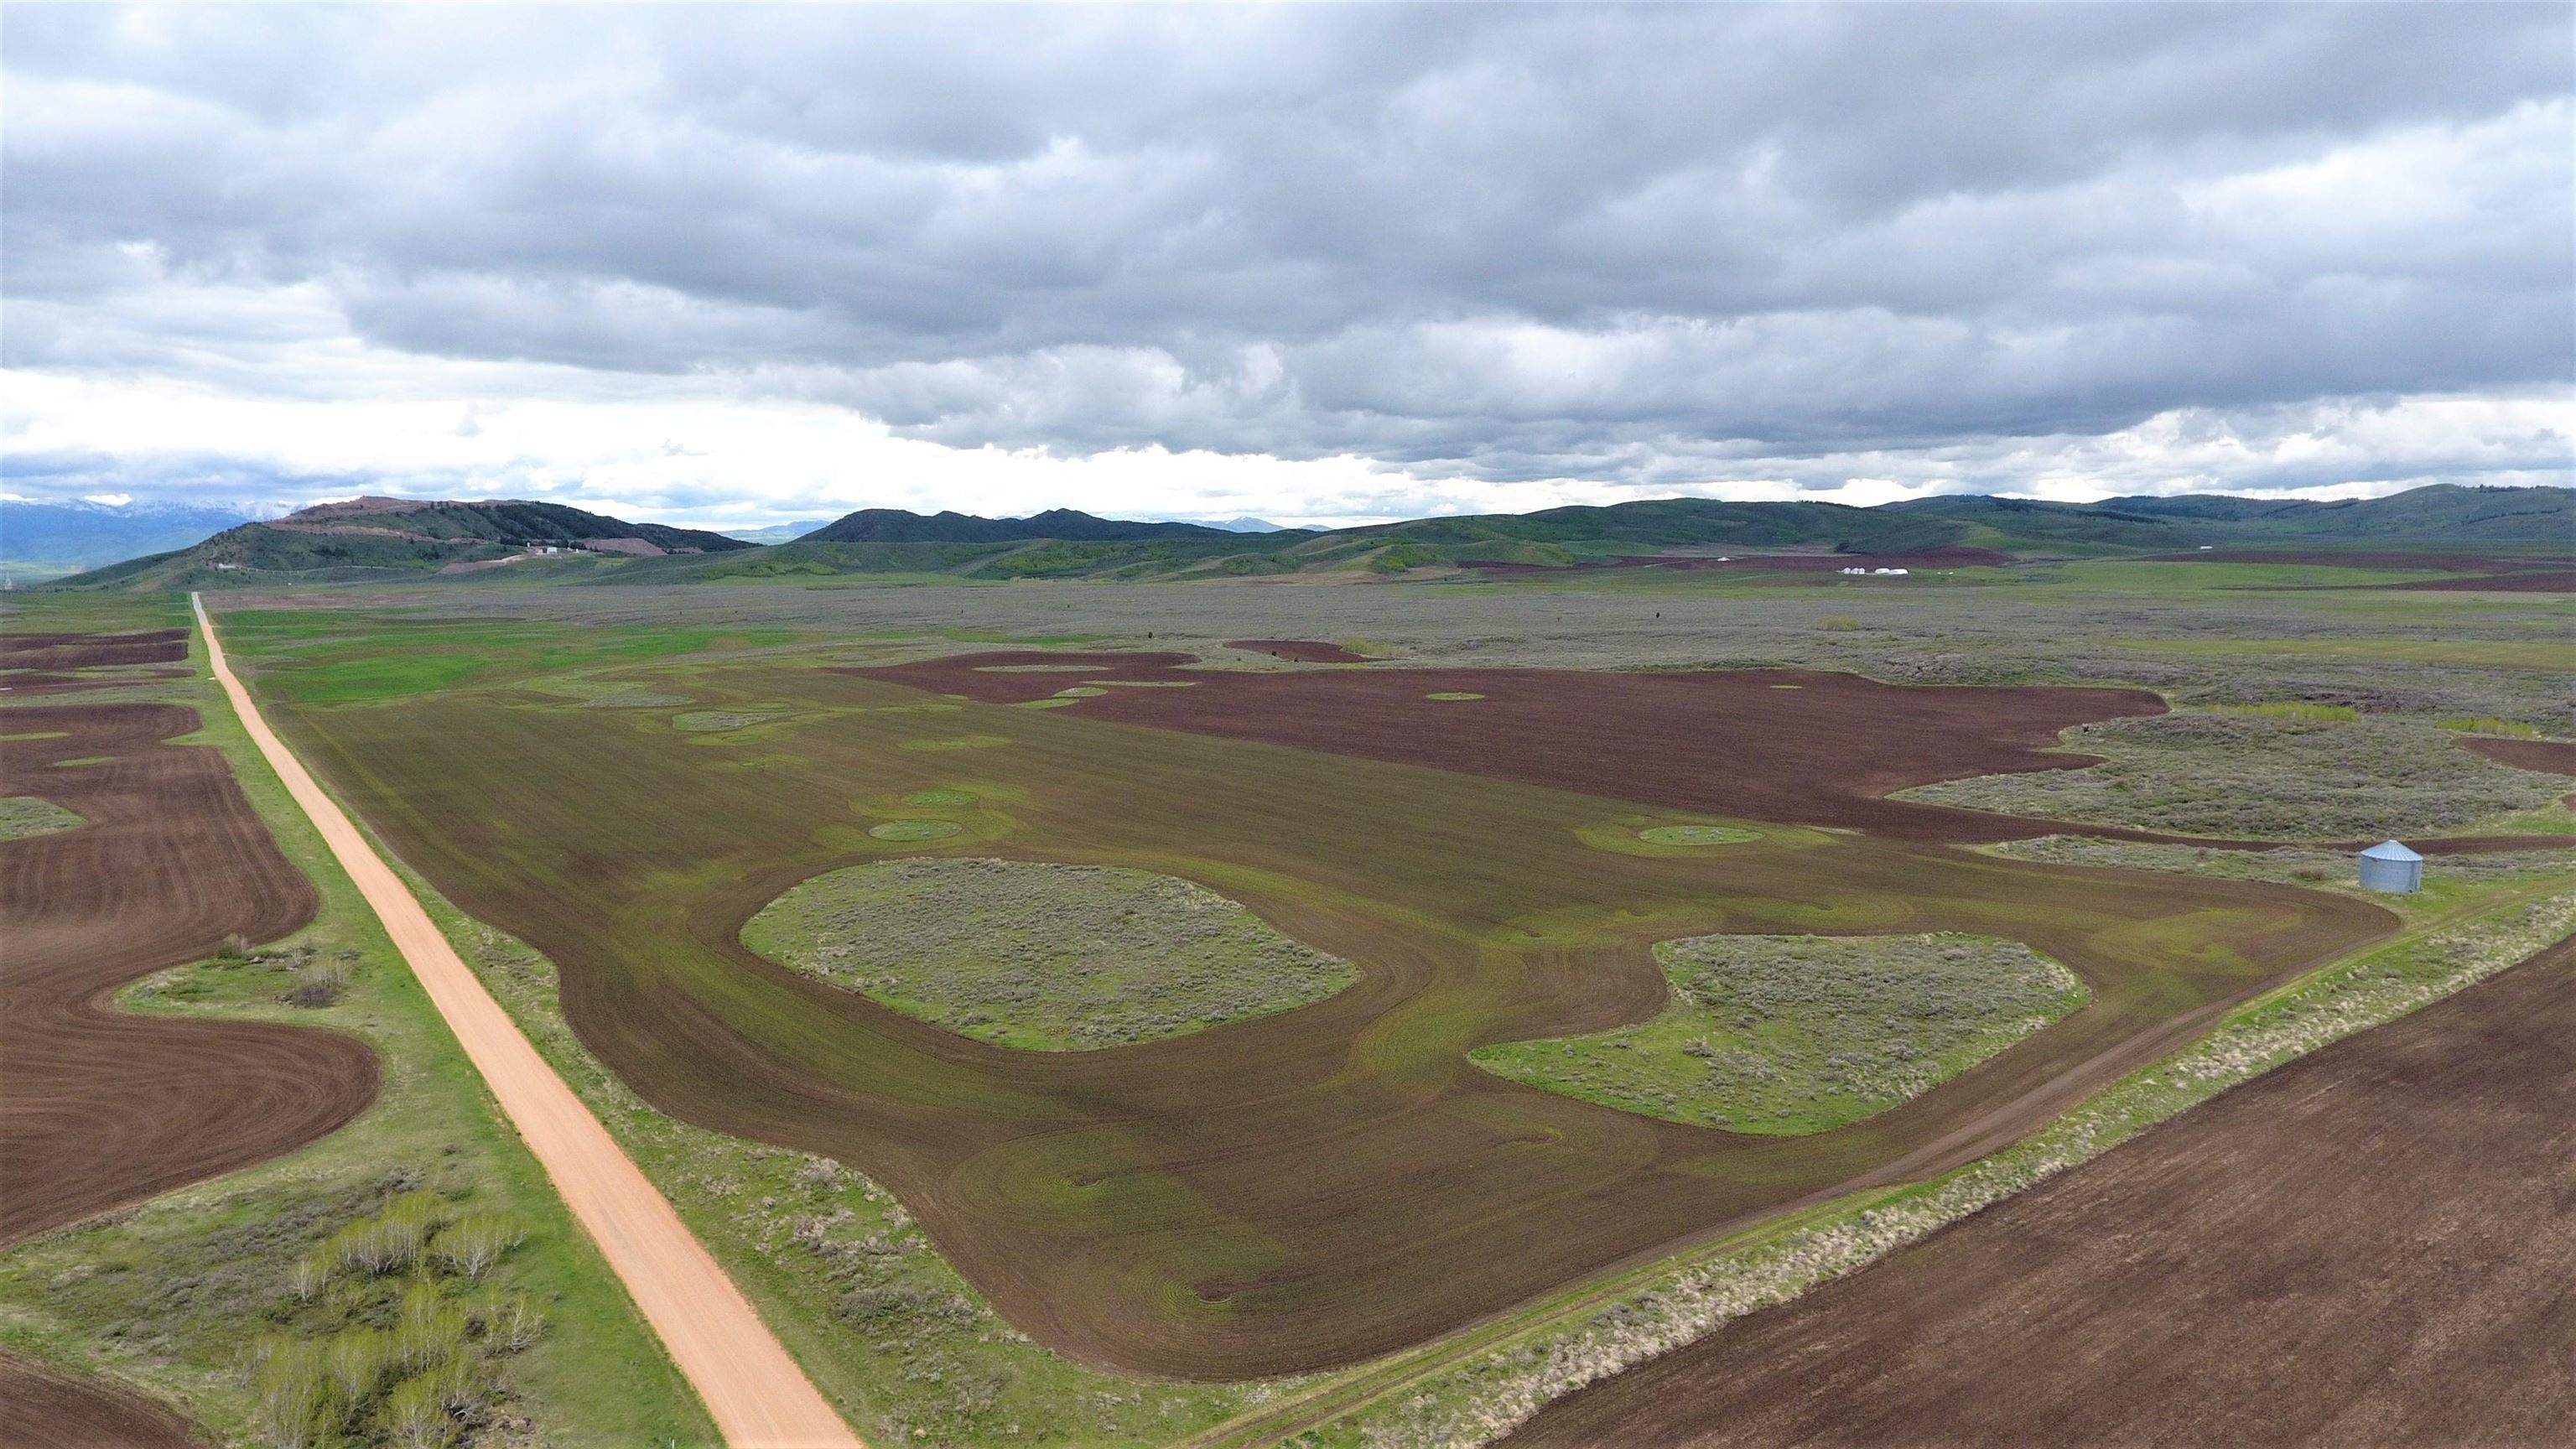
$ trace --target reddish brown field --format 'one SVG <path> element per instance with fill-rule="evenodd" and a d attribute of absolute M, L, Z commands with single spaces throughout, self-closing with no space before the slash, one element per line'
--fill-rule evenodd
<path fill-rule="evenodd" d="M 181 628 L 112 635 L 54 634 L 23 634 L 0 637 L 0 669 L 69 670 L 109 666 L 184 662 L 187 657 L 188 632 Z"/>
<path fill-rule="evenodd" d="M 7 971 L 0 979 L 0 1036 L 8 1062 L 8 1091 L 0 1103 L 0 1244 L 289 1151 L 344 1124 L 373 1100 L 379 1078 L 372 1051 L 340 1034 L 256 1023 L 181 1020 L 121 1014 L 107 1004 L 114 990 L 150 972 L 210 956 L 229 935 L 269 940 L 302 926 L 317 909 L 312 886 L 280 853 L 217 750 L 162 743 L 199 727 L 196 711 L 167 704 L 21 707 L 5 714 L 8 733 L 59 733 L 60 737 L 0 745 L 0 796 L 39 795 L 84 818 L 85 827 L 0 844 L 0 922 L 5 922 Z M 65 768 L 56 762 L 96 756 L 106 762 Z"/>
<path fill-rule="evenodd" d="M 2576 777 L 2576 744 L 2549 741 L 2470 736 L 2459 741 L 2463 747 L 2491 762 L 2530 771 Z M 2562 798 L 2566 804 L 2576 808 L 2576 793 Z"/>
<path fill-rule="evenodd" d="M 1367 663 L 1366 657 L 1333 643 L 1311 640 L 1273 639 L 1245 639 L 1225 642 L 1228 648 L 1261 653 L 1292 662 L 1307 663 Z"/>
<path fill-rule="evenodd" d="M 2547 568 L 2521 570 L 2467 578 L 2417 581 L 2388 586 L 2399 590 L 2422 591 L 2543 592 L 2557 593 L 2576 592 L 2576 567 L 2558 566 Z"/>
<path fill-rule="evenodd" d="M 147 1399 L 98 1382 L 71 1377 L 39 1363 L 0 1352 L 0 1443 L 15 1449 L 190 1449 L 202 1443 L 184 1422 Z"/>
<path fill-rule="evenodd" d="M 1886 839 L 1943 844 L 1987 843 L 2065 833 L 2148 842 L 2269 850 L 2282 841 L 2210 839 L 1884 799 L 1916 785 L 1996 773 L 2090 767 L 2101 757 L 2058 750 L 2058 733 L 2082 722 L 2166 713 L 2161 696 L 2137 689 L 1895 686 L 1847 673 L 1781 670 L 1623 673 L 1521 669 L 1397 669 L 1280 675 L 1195 669 L 1185 653 L 1008 653 L 961 655 L 851 673 L 996 704 L 1040 701 L 1065 687 L 1066 672 L 1015 672 L 1015 665 L 1087 663 L 1099 679 L 1192 681 L 1188 689 L 1119 689 L 1083 703 L 1086 717 L 1419 765 L 1724 816 L 1863 830 Z M 2481 853 L 2562 845 L 2563 837 L 2512 835 L 2410 841 L 2425 854 Z M 1311 641 L 1235 641 L 1231 647 L 1336 648 Z M 1477 700 L 1426 702 L 1432 694 L 1482 694 Z M 2374 842 L 2325 842 L 2328 849 Z"/>
<path fill-rule="evenodd" d="M 2567 941 L 2482 986 L 2288 1065 L 2106 1155 L 1794 1303 L 1737 1321 L 1689 1347 L 1558 1401 L 1505 1442 L 1517 1446 L 1931 1445 L 2542 1445 L 2576 1439 L 2576 940 Z"/>
<path fill-rule="evenodd" d="M 2494 763 L 2536 772 L 2576 776 L 2576 743 L 2477 736 L 2467 736 L 2460 741 L 2463 747 Z"/>
<path fill-rule="evenodd" d="M 963 655 L 862 672 L 898 683 L 997 703 L 1041 699 L 1063 688 L 1066 674 L 991 672 L 994 665 L 1083 662 L 1104 678 L 1191 680 L 1187 689 L 1124 689 L 1083 703 L 1086 716 L 1433 767 L 1726 816 L 1858 828 L 1893 839 L 1953 844 L 2042 836 L 2059 827 L 2043 822 L 1881 798 L 1909 786 L 1994 773 L 2086 767 L 2099 757 L 2053 751 L 2060 731 L 2079 723 L 2166 712 L 2162 698 L 2141 690 L 1890 686 L 1846 673 L 1768 670 L 1682 673 L 1611 673 L 1544 670 L 1383 670 L 1287 675 L 1185 669 L 1187 654 L 1011 654 Z M 1485 696 L 1426 708 L 1426 696 L 1447 691 Z"/>

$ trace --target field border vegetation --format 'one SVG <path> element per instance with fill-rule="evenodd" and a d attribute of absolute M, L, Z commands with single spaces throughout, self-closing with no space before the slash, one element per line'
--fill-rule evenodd
<path fill-rule="evenodd" d="M 986 1443 L 998 1438 L 1090 1447 L 1180 1442 L 1305 1381 L 1299 1378 L 1213 1383 L 1165 1382 L 1082 1365 L 1037 1343 L 1001 1318 L 930 1241 L 891 1192 L 856 1170 L 831 1159 L 702 1129 L 657 1110 L 578 1040 L 561 1008 L 553 963 L 525 942 L 462 911 L 392 851 L 369 823 L 350 817 L 545 1060 L 595 1115 L 719 1262 L 826 1398 L 873 1445 Z M 1066 1409 L 1091 1416 L 1088 1424 L 1008 1422 L 995 1433 L 978 1433 L 938 1402 L 989 1403 L 996 1381 L 936 1352 L 903 1351 L 890 1334 L 870 1340 L 866 1356 L 835 1352 L 826 1340 L 832 1332 L 903 1326 L 908 1321 L 960 1335 L 1010 1362 L 1023 1378 L 1051 1377 Z M 906 1272 L 895 1287 L 850 1286 L 860 1265 L 891 1262 Z"/>
<path fill-rule="evenodd" d="M 217 748 L 283 855 L 311 881 L 321 900 L 314 921 L 270 944 L 231 943 L 208 960 L 154 973 L 118 993 L 120 1009 L 185 1018 L 321 1025 L 359 1037 L 378 1053 L 383 1082 L 375 1102 L 354 1122 L 292 1152 L 31 1237 L 1 1253 L 0 1347 L 53 1367 L 129 1389 L 182 1411 L 219 1444 L 257 1443 L 266 1384 L 253 1382 L 259 1323 L 226 1323 L 223 1361 L 184 1357 L 168 1332 L 140 1336 L 78 1319 L 45 1293 L 57 1281 L 160 1271 L 177 1275 L 150 1287 L 173 1315 L 232 1270 L 203 1254 L 210 1243 L 276 1249 L 280 1273 L 292 1277 L 303 1235 L 366 1223 L 410 1183 L 470 1188 L 454 1215 L 508 1224 L 507 1265 L 479 1273 L 524 1295 L 533 1315 L 511 1330 L 509 1432 L 564 1446 L 716 1444 L 714 1425 L 492 1099 L 372 912 L 212 683 L 202 636 L 191 628 L 187 674 L 150 688 L 150 698 L 195 709 L 201 727 L 172 743 Z M 299 1289 L 282 1276 L 277 1295 L 293 1302 Z M 45 613 L 90 614 L 49 600 Z"/>
<path fill-rule="evenodd" d="M 2148 1128 L 2333 1041 L 2391 1021 L 2488 978 L 2576 932 L 2576 897 L 2554 873 L 2529 884 L 2499 883 L 2370 947 L 2309 971 L 2240 1006 L 2179 1050 L 2104 1087 L 2019 1143 L 1929 1181 L 1859 1192 L 1574 1288 L 1429 1344 L 1312 1382 L 1188 1442 L 1189 1449 L 1242 1449 L 1282 1443 L 1309 1449 L 1446 1449 L 1493 1442 L 1556 1398 L 1704 1336 L 1725 1323 L 1845 1275 L 2057 1173 L 2097 1157 Z"/>

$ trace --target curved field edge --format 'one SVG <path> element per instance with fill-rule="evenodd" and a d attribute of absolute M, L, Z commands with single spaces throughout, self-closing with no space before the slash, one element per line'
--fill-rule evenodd
<path fill-rule="evenodd" d="M 488 1094 L 375 918 L 208 679 L 202 639 L 190 634 L 190 678 L 161 686 L 156 695 L 197 708 L 202 728 L 177 742 L 217 747 L 282 851 L 322 897 L 316 920 L 268 949 L 312 948 L 324 959 L 355 953 L 340 1001 L 320 1009 L 284 1005 L 238 964 L 196 963 L 148 976 L 119 994 L 120 1008 L 208 1019 L 282 1021 L 349 1032 L 376 1050 L 384 1073 L 377 1102 L 345 1128 L 291 1153 L 31 1238 L 0 1254 L 0 1345 L 37 1362 L 108 1382 L 181 1409 L 217 1444 L 252 1443 L 253 1391 L 231 1349 L 248 1336 L 240 1322 L 208 1324 L 203 1337 L 226 1346 L 220 1354 L 184 1354 L 178 1336 L 188 1294 L 165 1298 L 145 1319 L 156 1332 L 107 1335 L 54 1285 L 66 1273 L 136 1279 L 158 1274 L 164 1287 L 203 1273 L 202 1246 L 216 1234 L 361 1193 L 399 1171 L 447 1171 L 472 1182 L 472 1207 L 504 1212 L 528 1231 L 508 1257 L 507 1278 L 539 1299 L 549 1326 L 540 1341 L 511 1360 L 512 1410 L 555 1445 L 716 1444 L 716 1430 L 518 1138 L 502 1124 Z"/>
<path fill-rule="evenodd" d="M 597 1116 L 729 1274 L 831 1404 L 872 1443 L 1013 1444 L 1036 1436 L 1052 1444 L 1113 1446 L 1179 1442 L 1271 1400 L 1305 1379 L 1191 1384 L 1132 1378 L 1081 1365 L 1040 1345 L 1001 1318 L 930 1242 L 892 1194 L 861 1173 L 828 1158 L 727 1136 L 682 1122 L 652 1108 L 581 1042 L 562 1013 L 552 962 L 523 942 L 459 910 L 389 848 L 363 819 L 357 824 L 540 1053 Z"/>
<path fill-rule="evenodd" d="M 1311 1005 L 1346 989 L 1359 977 L 1355 967 L 1284 934 L 1241 903 L 1188 879 L 1138 869 L 971 856 L 898 858 L 829 870 L 788 888 L 745 922 L 739 938 L 754 953 L 932 1025 L 996 1045 L 1032 1050 L 1088 1050 L 1158 1040 Z"/>
<path fill-rule="evenodd" d="M 2017 941 L 1957 932 L 1908 936 L 1708 935 L 1658 942 L 1652 950 L 1671 996 L 1663 1009 L 1644 1022 L 1608 1031 L 1491 1044 L 1469 1051 L 1469 1059 L 1488 1073 L 1543 1090 L 1649 1116 L 1749 1133 L 1799 1135 L 1843 1127 L 1891 1109 L 1983 1062 L 2091 1001 L 2092 990 L 2062 964 Z"/>
<path fill-rule="evenodd" d="M 2137 1133 L 2328 1043 L 2406 1015 L 2517 964 L 2576 931 L 2576 893 L 2563 889 L 2563 872 L 2494 887 L 2391 940 L 2313 970 L 2240 1007 L 2182 1051 L 2119 1079 L 2018 1144 L 1928 1182 L 1865 1190 L 1556 1295 L 1431 1344 L 1320 1380 L 1189 1442 L 1190 1449 L 1234 1449 L 1286 1443 L 1323 1449 L 1475 1445 L 1498 1439 L 1550 1401 L 1701 1337 L 1729 1321 L 1844 1275 L 2054 1174 L 2103 1154 Z"/>

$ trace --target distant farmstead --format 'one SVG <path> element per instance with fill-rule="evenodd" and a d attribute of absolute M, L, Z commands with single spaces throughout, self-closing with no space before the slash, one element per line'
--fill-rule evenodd
<path fill-rule="evenodd" d="M 2365 889 L 2389 893 L 2415 893 L 2421 889 L 2423 856 L 2399 842 L 2389 839 L 2360 853 L 2359 882 Z"/>

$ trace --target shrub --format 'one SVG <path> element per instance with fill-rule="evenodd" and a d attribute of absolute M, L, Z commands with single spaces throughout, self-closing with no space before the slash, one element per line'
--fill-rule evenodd
<path fill-rule="evenodd" d="M 439 1231 L 431 1246 L 431 1257 L 451 1272 L 477 1281 L 524 1238 L 524 1231 L 512 1220 L 500 1214 L 474 1213 L 459 1218 Z"/>
<path fill-rule="evenodd" d="M 387 1335 L 375 1329 L 355 1328 L 336 1334 L 325 1343 L 322 1354 L 325 1371 L 340 1399 L 353 1403 L 363 1402 L 375 1392 L 391 1360 L 391 1348 Z"/>
<path fill-rule="evenodd" d="M 270 1338 L 255 1347 L 253 1430 L 275 1449 L 310 1449 L 323 1443 L 331 1430 L 331 1390 L 318 1347 L 297 1340 Z"/>
<path fill-rule="evenodd" d="M 434 1377 L 424 1376 L 403 1380 L 388 1393 L 377 1415 L 377 1425 L 386 1442 L 400 1449 L 438 1449 L 452 1441 L 456 1428 Z"/>
<path fill-rule="evenodd" d="M 294 974 L 294 984 L 282 999 L 289 1004 L 310 1008 L 324 1007 L 337 1003 L 351 979 L 351 969 L 347 963 L 335 960 L 328 962 L 312 962 L 298 967 Z"/>

